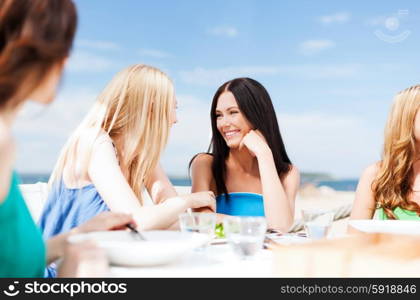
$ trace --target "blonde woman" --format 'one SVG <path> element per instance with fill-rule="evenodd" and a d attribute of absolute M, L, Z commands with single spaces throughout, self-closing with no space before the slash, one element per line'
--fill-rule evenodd
<path fill-rule="evenodd" d="M 63 148 L 49 182 L 51 189 L 40 223 L 45 238 L 70 229 L 102 211 L 109 210 L 119 212 L 131 213 L 140 230 L 167 229 L 176 222 L 179 214 L 190 208 L 208 207 L 215 210 L 215 196 L 210 192 L 202 192 L 179 197 L 159 164 L 159 160 L 167 141 L 171 126 L 176 122 L 176 102 L 173 84 L 166 74 L 153 67 L 139 64 L 128 67 L 117 74 L 105 88 L 90 111 Z M 143 189 L 148 191 L 155 205 L 144 205 Z"/>
<path fill-rule="evenodd" d="M 383 219 L 416 220 L 420 220 L 420 115 L 419 111 L 420 103 L 420 84 L 406 89 L 396 95 L 385 129 L 385 139 L 382 160 L 370 166 L 364 171 L 357 188 L 356 197 L 350 219 L 372 219 L 376 212 L 376 218 Z"/>

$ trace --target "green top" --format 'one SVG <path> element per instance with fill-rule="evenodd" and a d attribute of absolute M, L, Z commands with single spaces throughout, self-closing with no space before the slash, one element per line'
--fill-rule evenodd
<path fill-rule="evenodd" d="M 8 196 L 0 205 L 0 277 L 43 277 L 46 260 L 45 248 L 40 231 L 35 224 L 25 203 L 18 186 L 18 179 L 16 173 L 13 173 Z"/>
<path fill-rule="evenodd" d="M 420 221 L 420 217 L 418 216 L 416 212 L 403 209 L 399 207 L 397 207 L 393 211 L 398 220 L 415 220 Z M 378 208 L 376 211 L 377 215 L 377 219 L 382 220 L 387 220 L 388 218 L 383 209 L 384 208 Z"/>

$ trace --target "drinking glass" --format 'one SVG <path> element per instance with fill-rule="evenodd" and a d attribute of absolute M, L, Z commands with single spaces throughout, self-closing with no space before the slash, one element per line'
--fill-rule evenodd
<path fill-rule="evenodd" d="M 321 239 L 327 237 L 331 227 L 334 217 L 334 211 L 330 210 L 320 209 L 302 209 L 302 219 L 304 223 L 305 231 L 308 238 L 315 239 Z"/>
<path fill-rule="evenodd" d="M 264 217 L 248 217 L 228 216 L 230 217 L 225 217 L 223 222 L 225 235 L 235 254 L 236 254 L 242 259 L 249 259 L 253 257 L 262 249 L 266 231 L 267 229 L 267 223 Z"/>
<path fill-rule="evenodd" d="M 215 235 L 216 218 L 216 214 L 214 213 L 187 212 L 180 215 L 179 216 L 180 231 L 185 232 L 193 232 L 205 234 L 209 235 L 209 242 Z"/>

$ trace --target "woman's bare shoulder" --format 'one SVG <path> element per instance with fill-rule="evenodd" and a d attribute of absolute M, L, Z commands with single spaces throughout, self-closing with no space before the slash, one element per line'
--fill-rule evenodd
<path fill-rule="evenodd" d="M 300 177 L 300 172 L 296 165 L 290 165 L 290 167 L 287 173 L 284 174 L 282 178 L 284 179 L 287 178 L 295 178 L 299 179 Z"/>
<path fill-rule="evenodd" d="M 282 182 L 288 185 L 290 184 L 298 186 L 300 183 L 300 172 L 298 168 L 294 165 L 290 165 L 290 168 L 288 172 L 281 178 Z"/>
<path fill-rule="evenodd" d="M 379 171 L 381 162 L 379 161 L 380 162 L 376 162 L 366 167 L 363 172 L 361 178 L 364 178 L 372 180 L 375 178 Z"/>
<path fill-rule="evenodd" d="M 193 157 L 191 162 L 192 186 L 192 192 L 205 191 L 211 190 L 215 193 L 216 190 L 211 166 L 213 161 L 213 155 L 206 153 L 200 153 Z"/>
<path fill-rule="evenodd" d="M 191 167 L 194 168 L 211 167 L 211 165 L 213 161 L 213 155 L 212 155 L 208 153 L 198 153 L 200 154 L 196 154 L 191 161 Z"/>
<path fill-rule="evenodd" d="M 100 130 L 99 132 L 95 129 L 88 129 L 79 135 L 78 144 L 79 149 L 88 150 L 88 149 L 95 150 L 95 152 L 99 148 L 108 147 L 113 145 L 113 141 L 109 135 L 104 130 Z"/>
<path fill-rule="evenodd" d="M 290 165 L 290 167 L 289 174 L 293 176 L 300 176 L 300 172 L 296 165 Z"/>

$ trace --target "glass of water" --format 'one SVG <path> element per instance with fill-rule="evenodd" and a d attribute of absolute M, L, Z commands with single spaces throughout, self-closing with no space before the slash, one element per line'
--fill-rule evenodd
<path fill-rule="evenodd" d="M 263 244 L 267 227 L 267 223 L 264 217 L 248 217 L 228 216 L 230 217 L 225 217 L 223 222 L 225 235 L 235 254 L 236 254 L 242 259 L 248 259 L 254 256 L 263 248 Z"/>
<path fill-rule="evenodd" d="M 215 234 L 216 218 L 216 213 L 207 213 L 191 212 L 189 213 L 184 213 L 179 216 L 180 230 L 184 232 L 194 232 L 208 234 L 210 238 L 213 238 Z"/>
<path fill-rule="evenodd" d="M 327 237 L 331 227 L 334 217 L 334 211 L 330 210 L 320 209 L 302 209 L 302 219 L 304 223 L 305 231 L 308 238 L 314 239 L 321 239 Z"/>

